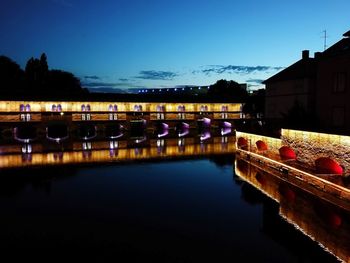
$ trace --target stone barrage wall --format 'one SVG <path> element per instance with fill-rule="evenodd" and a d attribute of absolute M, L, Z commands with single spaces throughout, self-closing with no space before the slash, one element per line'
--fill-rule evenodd
<path fill-rule="evenodd" d="M 248 140 L 248 150 L 253 152 L 257 152 L 256 142 L 259 140 L 261 140 L 265 142 L 268 146 L 269 152 L 274 153 L 278 153 L 279 148 L 282 146 L 282 141 L 281 139 L 264 136 L 248 133 L 236 131 L 236 139 L 238 140 L 239 137 L 242 137 Z"/>
<path fill-rule="evenodd" d="M 298 161 L 306 163 L 311 166 L 315 166 L 315 160 L 321 157 L 328 157 L 333 159 L 337 161 L 344 169 L 344 174 L 350 174 L 350 136 L 345 136 L 329 134 L 310 132 L 300 131 L 294 130 L 282 129 L 281 137 L 283 146 L 284 144 L 292 148 L 296 152 Z"/>

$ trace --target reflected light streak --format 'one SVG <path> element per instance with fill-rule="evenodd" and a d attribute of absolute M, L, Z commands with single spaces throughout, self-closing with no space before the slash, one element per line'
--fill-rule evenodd
<path fill-rule="evenodd" d="M 183 131 L 178 134 L 179 137 L 183 137 L 189 134 L 189 129 L 188 128 L 184 128 Z"/>
<path fill-rule="evenodd" d="M 224 136 L 230 134 L 232 130 L 231 128 L 222 128 L 220 132 L 222 136 Z"/>
<path fill-rule="evenodd" d="M 202 133 L 200 137 L 200 141 L 204 141 L 210 138 L 211 138 L 211 136 L 210 131 L 206 131 Z"/>

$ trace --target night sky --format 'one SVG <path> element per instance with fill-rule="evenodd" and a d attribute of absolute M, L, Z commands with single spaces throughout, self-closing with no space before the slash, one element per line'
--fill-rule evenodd
<path fill-rule="evenodd" d="M 80 78 L 83 85 L 90 88 L 121 89 L 148 87 L 172 87 L 178 85 L 209 85 L 222 78 L 250 83 L 251 89 L 258 88 L 260 81 L 269 77 L 283 68 L 300 59 L 302 49 L 309 49 L 311 53 L 323 50 L 323 29 L 328 31 L 327 45 L 333 44 L 341 38 L 343 33 L 350 29 L 350 0 L 296 0 L 290 1 L 262 0 L 200 0 L 173 1 L 161 0 L 103 0 L 99 1 L 77 0 L 1 0 L 0 5 L 0 54 L 10 57 L 24 68 L 27 60 L 32 56 L 39 57 L 42 52 L 46 52 L 50 68 L 70 71 Z"/>

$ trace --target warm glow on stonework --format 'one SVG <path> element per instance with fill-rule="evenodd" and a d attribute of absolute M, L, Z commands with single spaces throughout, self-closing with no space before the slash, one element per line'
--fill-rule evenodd
<path fill-rule="evenodd" d="M 142 111 L 148 111 L 146 112 L 157 111 L 157 106 L 161 105 L 165 106 L 165 111 L 177 111 L 179 106 L 184 106 L 186 112 L 197 112 L 201 111 L 201 107 L 206 106 L 208 111 L 213 111 L 222 112 L 222 106 L 227 107 L 227 112 L 240 112 L 242 103 L 171 103 L 157 102 L 153 103 L 147 102 L 100 102 L 78 101 L 71 102 L 59 101 L 0 101 L 0 112 L 19 112 L 21 104 L 25 105 L 30 104 L 32 112 L 52 112 L 52 105 L 61 105 L 62 111 L 67 112 L 78 112 L 82 111 L 82 105 L 89 105 L 91 109 L 90 111 L 97 112 L 104 112 L 108 111 L 110 105 L 117 105 L 118 111 L 125 112 L 133 112 L 135 109 L 135 105 L 142 107 Z"/>

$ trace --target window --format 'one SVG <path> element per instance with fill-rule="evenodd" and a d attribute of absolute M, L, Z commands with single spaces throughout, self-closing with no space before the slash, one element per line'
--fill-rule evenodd
<path fill-rule="evenodd" d="M 223 119 L 227 119 L 228 117 L 228 112 L 227 114 L 228 108 L 228 106 L 222 106 L 221 109 L 222 113 L 221 114 L 221 118 Z"/>
<path fill-rule="evenodd" d="M 140 105 L 134 105 L 134 111 L 138 112 L 142 111 L 142 106 Z"/>
<path fill-rule="evenodd" d="M 57 109 L 55 104 L 53 104 L 51 108 L 51 111 L 55 112 Z"/>
<path fill-rule="evenodd" d="M 116 113 L 109 113 L 109 120 L 117 120 L 118 118 L 118 114 Z"/>
<path fill-rule="evenodd" d="M 179 114 L 178 112 L 178 118 L 181 119 L 185 119 L 185 107 L 184 105 L 180 105 L 179 104 L 178 109 Z"/>
<path fill-rule="evenodd" d="M 203 112 L 207 112 L 208 110 L 208 106 L 206 105 L 202 105 L 200 108 L 200 112 L 202 113 Z"/>
<path fill-rule="evenodd" d="M 108 108 L 108 109 L 111 113 L 109 113 L 109 120 L 117 120 L 118 118 L 118 114 L 116 113 L 112 113 L 117 111 L 118 111 L 118 107 L 115 103 L 114 105 L 110 104 Z"/>
<path fill-rule="evenodd" d="M 166 107 L 162 105 L 158 105 L 157 108 L 157 119 L 165 119 L 165 113 L 164 115 L 165 108 Z"/>
<path fill-rule="evenodd" d="M 60 112 L 62 111 L 62 107 L 61 104 L 58 104 L 57 107 L 57 111 Z"/>
<path fill-rule="evenodd" d="M 86 105 L 82 104 L 81 106 L 81 110 L 84 112 L 84 111 L 89 112 L 90 112 L 91 108 L 89 104 Z M 84 113 L 81 115 L 81 119 L 84 121 L 85 120 L 91 120 L 91 114 L 89 113 L 84 114 Z"/>
<path fill-rule="evenodd" d="M 23 121 L 30 121 L 31 119 L 31 114 L 29 113 L 24 113 L 20 114 L 20 120 Z M 24 107 L 24 104 L 21 104 L 20 107 L 20 111 L 23 112 L 30 112 L 31 110 L 31 108 L 29 104 L 26 104 Z"/>
<path fill-rule="evenodd" d="M 346 87 L 346 73 L 342 72 L 338 73 L 335 73 L 333 83 L 333 92 L 336 93 L 341 93 L 345 91 Z"/>

